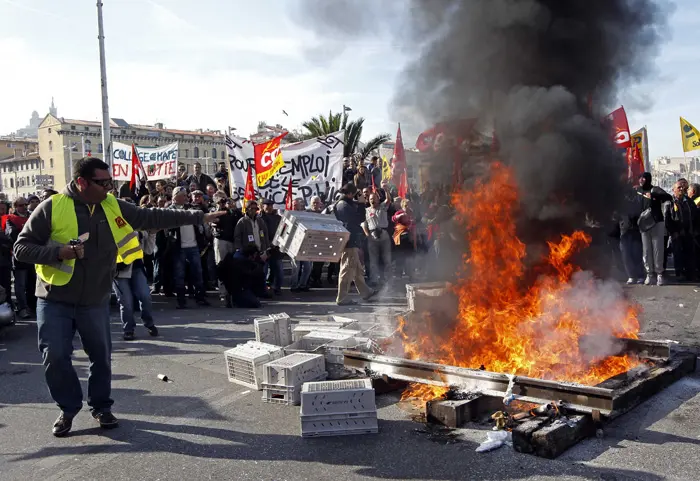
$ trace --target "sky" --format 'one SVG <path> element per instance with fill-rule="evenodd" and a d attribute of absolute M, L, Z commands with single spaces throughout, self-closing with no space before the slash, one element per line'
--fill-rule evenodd
<path fill-rule="evenodd" d="M 342 110 L 343 104 L 352 108 L 352 115 L 365 117 L 365 139 L 382 132 L 395 135 L 400 113 L 391 112 L 391 99 L 406 60 L 389 36 L 380 34 L 343 46 L 328 44 L 316 36 L 294 0 L 103 0 L 110 116 L 136 124 L 164 123 L 166 127 L 182 129 L 223 129 L 233 125 L 243 136 L 254 132 L 260 119 L 292 129 L 300 127 L 302 122 L 318 114 Z M 26 125 L 33 109 L 45 116 L 53 96 L 61 117 L 100 121 L 101 109 L 96 2 L 85 0 L 0 0 L 0 56 L 4 66 L 0 80 L 0 134 L 8 134 Z M 679 121 L 681 115 L 700 127 L 700 97 L 694 90 L 700 77 L 700 19 L 693 0 L 676 0 L 667 38 L 657 62 L 657 69 L 643 85 L 622 92 L 619 102 L 627 108 L 631 130 L 647 125 L 652 159 L 662 155 L 682 156 Z"/>

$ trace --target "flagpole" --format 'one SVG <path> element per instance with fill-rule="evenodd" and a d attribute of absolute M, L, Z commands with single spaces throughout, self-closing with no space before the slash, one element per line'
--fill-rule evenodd
<path fill-rule="evenodd" d="M 101 94 L 102 106 L 102 131 L 103 159 L 111 168 L 112 164 L 111 153 L 111 140 L 110 121 L 108 101 L 106 67 L 104 41 L 104 32 L 102 10 L 103 5 L 102 0 L 97 0 L 98 30 L 99 55 L 100 59 Z"/>

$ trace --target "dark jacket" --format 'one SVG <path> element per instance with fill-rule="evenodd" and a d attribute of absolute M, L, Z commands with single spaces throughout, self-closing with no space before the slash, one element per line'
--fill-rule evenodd
<path fill-rule="evenodd" d="M 666 219 L 666 226 L 670 234 L 691 235 L 695 233 L 699 215 L 698 208 L 693 201 L 686 196 L 679 199 L 674 197 L 671 204 L 670 213 Z"/>
<path fill-rule="evenodd" d="M 88 207 L 80 197 L 73 181 L 72 182 L 62 192 L 74 199 L 79 234 L 89 233 L 89 237 L 84 246 L 84 258 L 76 260 L 74 272 L 69 283 L 64 286 L 49 285 L 40 280 L 37 282 L 36 296 L 51 301 L 80 306 L 91 306 L 104 305 L 108 302 L 112 288 L 112 281 L 115 277 L 117 248 L 104 211 L 100 205 L 96 205 L 92 216 Z M 40 204 L 31 215 L 14 246 L 14 254 L 19 261 L 36 264 L 52 264 L 57 262 L 60 246 L 49 245 L 51 231 L 52 203 L 54 198 L 50 198 Z M 143 209 L 127 202 L 118 200 L 124 220 L 135 230 L 167 229 L 176 226 L 203 223 L 203 213 L 183 212 L 165 209 Z"/>
<path fill-rule="evenodd" d="M 346 248 L 358 248 L 362 247 L 363 240 L 365 237 L 364 232 L 361 226 L 365 219 L 364 207 L 355 201 L 344 198 L 335 203 L 334 211 L 336 219 L 342 222 L 345 228 L 349 231 L 350 235 Z"/>
<path fill-rule="evenodd" d="M 13 259 L 12 252 L 13 240 L 7 236 L 5 232 L 0 229 L 0 267 L 7 268 L 11 267 Z"/>
<path fill-rule="evenodd" d="M 653 217 L 656 222 L 663 222 L 664 218 L 661 207 L 663 202 L 672 201 L 672 196 L 659 187 L 655 186 L 645 190 L 637 186 L 637 190 L 640 194 L 651 193 L 651 199 L 642 196 L 642 204 L 640 213 L 651 207 Z"/>
<path fill-rule="evenodd" d="M 206 188 L 208 184 L 217 185 L 212 178 L 206 174 L 202 173 L 198 179 L 195 174 L 191 174 L 191 175 L 187 177 L 185 183 L 187 187 L 193 182 L 197 183 L 198 187 L 202 192 L 206 192 Z"/>
<path fill-rule="evenodd" d="M 245 215 L 240 219 L 236 225 L 234 233 L 234 249 L 239 250 L 251 243 L 255 243 L 250 239 L 254 239 L 253 222 L 256 222 L 258 226 L 260 238 L 260 245 L 259 250 L 264 253 L 270 246 L 269 237 L 266 225 L 262 218 L 257 215 L 254 221 L 249 216 Z"/>
<path fill-rule="evenodd" d="M 168 243 L 168 248 L 173 250 L 175 252 L 179 252 L 181 237 L 180 225 L 176 228 L 168 229 L 166 234 Z M 206 248 L 209 242 L 206 235 L 206 230 L 204 225 L 201 223 L 193 226 L 194 228 L 195 237 L 199 250 L 202 251 Z M 191 208 L 187 205 L 183 208 L 172 204 L 167 210 L 184 211 L 196 214 L 200 212 L 204 213 L 205 212 L 198 208 Z"/>
<path fill-rule="evenodd" d="M 16 242 L 23 227 L 23 224 L 16 224 L 13 220 L 14 215 L 8 215 L 6 218 L 5 228 L 5 232 L 6 236 L 10 239 L 12 244 Z M 32 264 L 20 262 L 13 255 L 12 262 L 13 267 L 15 270 L 22 269 L 33 269 L 34 267 Z"/>
<path fill-rule="evenodd" d="M 280 251 L 278 246 L 272 244 L 273 241 L 278 228 L 281 221 L 281 216 L 276 211 L 271 214 L 262 213 L 261 217 L 265 223 L 269 236 L 268 240 L 270 247 L 270 256 L 274 258 L 280 258 L 282 255 Z"/>
<path fill-rule="evenodd" d="M 228 293 L 234 294 L 244 289 L 248 289 L 255 292 L 254 286 L 260 285 L 264 285 L 264 276 L 263 263 L 247 258 L 239 251 L 234 254 L 229 253 L 224 258 L 217 266 L 217 275 L 224 285 Z"/>
<path fill-rule="evenodd" d="M 237 209 L 235 210 L 228 210 L 227 213 L 217 219 L 216 223 L 212 223 L 212 231 L 214 237 L 224 241 L 234 242 L 234 238 L 235 228 L 238 222 L 243 216 L 242 212 Z"/>

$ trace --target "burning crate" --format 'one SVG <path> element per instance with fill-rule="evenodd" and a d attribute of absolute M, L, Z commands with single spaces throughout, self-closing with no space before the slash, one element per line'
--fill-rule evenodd
<path fill-rule="evenodd" d="M 355 329 L 359 326 L 358 321 L 344 322 L 317 322 L 311 321 L 309 322 L 301 322 L 292 329 L 292 341 L 294 342 L 298 341 L 308 334 L 315 331 L 336 331 L 343 330 L 347 331 L 362 332 Z"/>
<path fill-rule="evenodd" d="M 301 395 L 301 405 L 300 416 L 302 437 L 313 437 L 378 433 L 377 410 L 375 400 L 375 393 L 370 379 L 349 380 L 316 382 L 304 383 Z"/>
<path fill-rule="evenodd" d="M 239 345 L 224 352 L 229 381 L 249 387 L 258 390 L 262 390 L 263 372 L 263 368 L 264 364 L 278 359 L 284 357 L 284 350 L 278 346 L 262 343 L 255 341 L 249 341 L 248 343 Z"/>
<path fill-rule="evenodd" d="M 342 223 L 333 217 L 328 215 L 296 211 L 286 211 L 283 216 L 273 240 L 273 244 L 279 246 L 281 252 L 285 253 L 297 261 L 338 262 L 342 252 L 349 238 L 349 232 L 343 227 Z"/>
<path fill-rule="evenodd" d="M 300 403 L 300 394 L 302 385 L 306 382 L 324 380 L 326 376 L 324 356 L 318 354 L 300 353 L 295 353 L 271 362 L 264 366 L 263 401 L 267 402 L 294 405 Z"/>
<path fill-rule="evenodd" d="M 444 282 L 432 282 L 428 283 L 406 284 L 406 290 L 407 302 L 409 311 L 420 313 L 427 312 L 440 313 L 444 316 L 453 318 L 457 312 L 457 297 L 449 290 L 449 284 Z"/>

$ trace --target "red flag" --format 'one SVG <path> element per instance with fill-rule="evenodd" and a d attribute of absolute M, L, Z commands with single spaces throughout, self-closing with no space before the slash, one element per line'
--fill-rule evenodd
<path fill-rule="evenodd" d="M 401 175 L 400 180 L 398 187 L 398 196 L 401 198 L 406 198 L 409 191 L 409 188 L 407 180 L 407 173 L 405 169 Z"/>
<path fill-rule="evenodd" d="M 644 171 L 644 166 L 640 150 L 639 144 L 636 145 L 627 149 L 628 177 L 628 181 L 635 182 L 641 176 Z"/>
<path fill-rule="evenodd" d="M 130 189 L 134 192 L 138 194 L 141 189 L 141 186 L 144 185 L 147 180 L 147 177 L 144 169 L 136 150 L 135 144 L 132 143 L 131 170 Z"/>
<path fill-rule="evenodd" d="M 293 198 L 292 181 L 291 177 L 290 177 L 288 185 L 288 189 L 285 201 L 285 209 L 289 211 L 293 210 Z"/>
<path fill-rule="evenodd" d="M 254 155 L 257 185 L 261 187 L 265 185 L 275 173 L 283 167 L 284 161 L 281 151 L 280 145 L 282 138 L 288 134 L 288 132 L 287 131 L 269 141 L 259 144 L 254 144 Z"/>
<path fill-rule="evenodd" d="M 406 169 L 406 157 L 402 139 L 400 124 L 399 123 L 396 139 L 393 157 L 392 158 L 392 172 L 394 185 L 395 184 L 399 185 L 402 180 L 402 176 Z"/>
<path fill-rule="evenodd" d="M 252 167 L 249 163 L 246 182 L 244 194 L 244 208 L 247 201 L 255 200 L 255 193 L 253 183 Z"/>
<path fill-rule="evenodd" d="M 631 135 L 626 114 L 624 107 L 620 107 L 611 113 L 607 118 L 611 124 L 613 139 L 613 141 L 618 148 L 629 148 L 632 146 L 631 139 Z"/>

